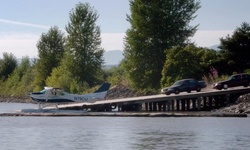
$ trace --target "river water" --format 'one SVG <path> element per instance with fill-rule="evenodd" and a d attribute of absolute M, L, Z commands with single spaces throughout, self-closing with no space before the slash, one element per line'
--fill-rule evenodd
<path fill-rule="evenodd" d="M 0 150 L 32 150 L 75 150 L 79 149 L 94 150 L 151 150 L 155 149 L 164 150 L 170 149 L 171 150 L 241 150 L 250 149 L 250 118 L 232 118 L 210 117 L 124 117 L 0 117 Z M 4 103 L 0 103 L 0 112 L 9 112 L 24 108 L 36 108 L 36 105 L 28 104 Z"/>

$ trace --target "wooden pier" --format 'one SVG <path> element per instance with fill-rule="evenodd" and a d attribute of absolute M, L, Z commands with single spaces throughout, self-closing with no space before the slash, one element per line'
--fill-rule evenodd
<path fill-rule="evenodd" d="M 163 95 L 165 94 L 147 96 L 135 97 L 118 99 L 97 101 L 93 103 L 80 103 L 64 105 L 60 105 L 58 109 L 73 110 L 86 110 L 92 112 L 110 112 L 114 111 L 123 112 L 127 112 L 131 111 L 138 112 L 154 112 L 183 111 L 208 111 L 226 106 L 226 105 L 236 101 L 238 97 L 242 95 L 250 92 L 250 88 L 233 88 L 235 89 L 221 90 L 214 90 L 188 93 L 184 92 L 177 95 L 174 94 L 170 95 Z"/>

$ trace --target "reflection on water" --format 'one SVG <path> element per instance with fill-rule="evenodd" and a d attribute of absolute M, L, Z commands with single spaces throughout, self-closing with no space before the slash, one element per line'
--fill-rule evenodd
<path fill-rule="evenodd" d="M 0 135 L 1 149 L 8 150 L 17 149 L 21 150 L 34 149 L 38 150 L 51 149 L 57 150 L 58 149 L 66 150 L 79 149 L 94 149 L 100 150 L 107 149 L 122 150 L 135 149 L 144 150 L 161 149 L 206 150 L 219 150 L 224 149 L 235 150 L 249 149 L 250 130 L 248 130 L 250 122 L 250 118 L 224 118 L 198 117 L 194 118 L 190 117 L 180 117 L 176 118 L 172 117 L 168 118 L 164 117 L 157 117 L 153 118 L 143 117 L 0 117 Z"/>

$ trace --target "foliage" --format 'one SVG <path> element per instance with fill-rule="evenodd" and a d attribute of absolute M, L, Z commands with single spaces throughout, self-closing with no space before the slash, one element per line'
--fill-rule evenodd
<path fill-rule="evenodd" d="M 103 56 L 104 50 L 101 46 L 100 28 L 94 23 L 98 20 L 98 15 L 96 11 L 87 3 L 83 4 L 84 3 L 80 3 L 76 5 L 75 9 L 72 10 L 70 14 L 70 21 L 66 27 L 66 30 L 68 34 L 66 44 L 66 50 L 67 50 L 66 54 L 69 59 L 66 64 L 69 71 L 73 74 L 76 81 L 83 85 L 86 81 L 91 88 L 94 85 L 99 83 L 101 79 L 102 73 Z"/>
<path fill-rule="evenodd" d="M 45 80 L 51 73 L 53 68 L 58 66 L 59 65 L 64 53 L 64 47 L 65 39 L 64 34 L 57 28 L 59 27 L 51 27 L 47 34 L 43 33 L 40 38 L 40 39 L 37 44 L 39 58 L 36 65 L 36 70 L 35 79 L 33 84 L 35 85 L 35 90 L 41 90 L 45 85 Z"/>
<path fill-rule="evenodd" d="M 232 74 L 233 71 L 240 73 L 244 71 L 245 69 L 249 69 L 250 67 L 250 26 L 247 22 L 243 22 L 241 26 L 241 27 L 236 28 L 236 29 L 231 37 L 229 35 L 225 38 L 221 38 L 220 41 L 221 42 L 219 47 L 221 50 L 221 58 L 219 71 L 223 74 L 223 73 L 228 74 Z"/>
<path fill-rule="evenodd" d="M 69 91 L 70 93 L 70 85 L 75 82 L 72 77 L 72 75 L 68 70 L 63 68 L 64 67 L 60 66 L 58 67 L 53 69 L 51 75 L 52 76 L 49 76 L 46 80 L 46 85 L 48 86 L 59 87 L 65 90 L 65 91 Z"/>
<path fill-rule="evenodd" d="M 162 72 L 161 87 L 164 87 L 172 84 L 177 80 L 188 78 L 202 79 L 202 77 L 207 76 L 213 76 L 213 69 L 217 58 L 217 54 L 216 51 L 203 48 L 199 48 L 194 46 L 195 45 L 191 45 L 184 47 L 178 46 L 168 50 L 166 62 L 165 63 Z"/>
<path fill-rule="evenodd" d="M 124 58 L 122 65 L 125 69 L 126 76 L 128 77 L 129 81 L 136 90 L 141 90 L 146 88 L 150 90 L 158 89 L 160 86 L 160 80 L 162 77 L 161 73 L 164 63 L 166 59 L 166 55 L 165 50 L 177 45 L 185 45 L 189 42 L 188 38 L 194 34 L 197 29 L 197 26 L 189 26 L 189 22 L 195 18 L 195 13 L 200 7 L 199 5 L 200 3 L 193 0 L 188 0 L 184 1 L 180 0 L 154 0 L 150 1 L 136 0 L 130 0 L 131 16 L 127 16 L 127 19 L 131 25 L 131 28 L 126 31 L 125 43 Z"/>
<path fill-rule="evenodd" d="M 219 55 L 217 51 L 211 49 L 203 48 L 198 48 L 199 50 L 197 52 L 197 57 L 199 57 L 200 61 L 201 68 L 203 77 L 207 77 L 216 78 L 214 77 L 218 75 L 218 72 L 216 68 L 217 68 L 218 60 L 219 62 L 218 55 Z"/>
<path fill-rule="evenodd" d="M 169 85 L 178 80 L 185 78 L 189 78 L 196 77 L 196 78 L 200 77 L 202 72 L 201 69 L 200 64 L 200 60 L 198 56 L 197 55 L 197 51 L 198 51 L 195 47 L 191 46 L 183 48 L 179 46 L 178 46 L 169 50 L 167 54 L 167 58 L 162 71 L 162 76 L 161 83 L 162 87 Z"/>
<path fill-rule="evenodd" d="M 17 66 L 13 72 L 8 76 L 7 80 L 1 83 L 0 91 L 1 95 L 5 95 L 20 96 L 32 91 L 31 82 L 33 81 L 33 77 L 32 70 L 33 67 L 28 57 L 23 57 L 19 66 Z"/>
<path fill-rule="evenodd" d="M 7 79 L 7 78 L 14 70 L 17 66 L 17 60 L 15 56 L 11 53 L 10 54 L 5 52 L 3 54 L 3 59 L 0 59 L 0 78 L 4 79 L 3 80 Z"/>
<path fill-rule="evenodd" d="M 17 89 L 15 90 L 18 95 L 22 95 L 23 93 L 27 93 L 32 91 L 32 87 L 31 85 L 34 78 L 33 69 L 34 67 L 29 57 L 23 57 L 19 66 L 17 69 L 18 73 L 19 73 L 20 81 L 18 83 Z"/>
<path fill-rule="evenodd" d="M 117 67 L 113 67 L 105 71 L 107 75 L 107 82 L 111 83 L 111 85 L 120 85 L 120 84 L 124 85 L 128 85 L 126 78 L 124 75 L 124 71 L 121 66 L 115 66 Z"/>

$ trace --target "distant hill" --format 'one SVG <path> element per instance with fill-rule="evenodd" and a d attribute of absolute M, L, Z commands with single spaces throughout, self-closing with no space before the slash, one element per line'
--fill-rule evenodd
<path fill-rule="evenodd" d="M 106 67 L 108 65 L 118 65 L 123 58 L 124 58 L 123 53 L 121 50 L 114 50 L 110 51 L 106 51 L 103 56 L 104 58 L 105 63 Z"/>
<path fill-rule="evenodd" d="M 219 47 L 219 45 L 214 45 L 207 48 L 212 49 L 213 49 L 217 51 L 221 50 L 217 47 Z"/>

